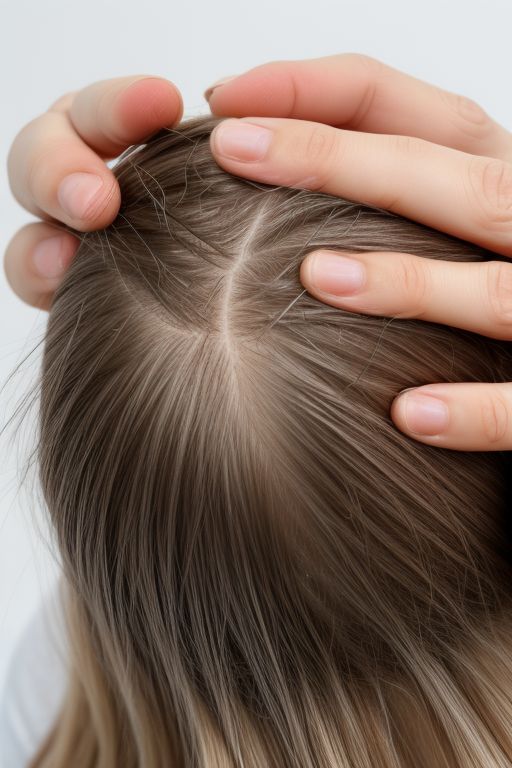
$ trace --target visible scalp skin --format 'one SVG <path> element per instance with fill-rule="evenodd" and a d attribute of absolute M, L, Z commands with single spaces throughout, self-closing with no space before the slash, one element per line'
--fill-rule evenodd
<path fill-rule="evenodd" d="M 378 209 L 316 192 L 257 184 L 226 173 L 213 160 L 208 139 L 218 120 L 201 117 L 152 136 L 145 146 L 125 153 L 115 170 L 123 198 L 119 215 L 108 229 L 86 235 L 53 304 L 46 341 L 42 381 L 40 462 L 42 486 L 64 560 L 73 614 L 74 664 L 67 710 L 33 766 L 64 768 L 74 754 L 77 722 L 82 723 L 84 747 L 76 768 L 127 766 L 221 768 L 507 768 L 512 760 L 510 735 L 501 731 L 505 711 L 512 716 L 512 668 L 507 630 L 510 626 L 510 566 L 503 525 L 504 465 L 501 454 L 443 452 L 412 442 L 394 428 L 387 413 L 395 391 L 422 382 L 508 380 L 512 371 L 510 345 L 439 325 L 348 313 L 323 304 L 301 288 L 299 267 L 306 251 L 321 248 L 411 251 L 431 259 L 486 261 L 489 253 Z M 484 416 L 492 433 L 494 413 Z"/>

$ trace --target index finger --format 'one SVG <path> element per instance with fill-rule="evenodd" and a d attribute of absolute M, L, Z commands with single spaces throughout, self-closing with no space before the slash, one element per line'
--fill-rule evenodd
<path fill-rule="evenodd" d="M 211 111 L 218 116 L 246 117 L 257 116 L 296 118 L 364 132 L 412 136 L 466 152 L 512 161 L 512 137 L 509 131 L 488 116 L 482 108 L 469 98 L 447 91 L 404 73 L 370 57 L 358 54 L 337 54 L 313 59 L 293 61 L 272 61 L 256 67 L 205 92 Z"/>
<path fill-rule="evenodd" d="M 61 221 L 78 230 L 87 231 L 107 226 L 115 217 L 119 208 L 120 198 L 118 182 L 103 160 L 115 156 L 132 144 L 141 142 L 162 127 L 173 125 L 180 120 L 183 110 L 182 99 L 176 87 L 168 79 L 146 76 L 132 76 L 101 81 L 66 96 L 54 103 L 47 112 L 28 123 L 15 138 L 8 156 L 8 172 L 11 189 L 16 199 L 30 212 L 44 219 Z"/>

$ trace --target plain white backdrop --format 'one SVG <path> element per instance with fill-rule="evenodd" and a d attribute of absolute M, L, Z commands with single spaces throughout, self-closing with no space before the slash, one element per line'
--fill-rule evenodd
<path fill-rule="evenodd" d="M 97 80 L 129 74 L 152 74 L 171 78 L 183 91 L 186 116 L 210 112 L 201 94 L 212 81 L 270 60 L 310 58 L 344 52 L 365 52 L 415 76 L 475 99 L 497 120 L 512 130 L 512 43 L 512 4 L 510 0 L 263 0 L 197 0 L 190 2 L 115 0 L 0 0 L 0 153 L 3 165 L 0 181 L 0 250 L 1 254 L 17 228 L 34 218 L 20 207 L 10 193 L 5 165 L 9 147 L 19 129 L 63 94 Z M 17 422 L 5 427 L 28 388 L 37 378 L 46 315 L 26 306 L 11 293 L 2 272 L 0 276 L 0 387 L 16 367 L 16 375 L 0 392 L 0 428 L 6 427 L 0 441 L 0 689 L 9 658 L 24 626 L 44 593 L 52 587 L 58 571 L 44 526 L 44 512 L 38 505 L 33 468 L 24 482 L 23 474 L 35 444 L 35 408 L 21 431 Z M 23 363 L 25 356 L 35 348 L 35 352 Z"/>

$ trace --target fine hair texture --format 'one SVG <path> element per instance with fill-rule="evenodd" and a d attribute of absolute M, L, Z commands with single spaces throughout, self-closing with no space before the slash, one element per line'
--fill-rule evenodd
<path fill-rule="evenodd" d="M 202 115 L 160 132 L 124 153 L 114 170 L 123 194 L 118 218 L 105 230 L 86 234 L 52 305 L 46 339 L 42 375 L 39 455 L 41 484 L 63 560 L 71 653 L 68 696 L 59 719 L 33 761 L 33 768 L 384 768 L 505 768 L 512 765 L 512 634 L 505 453 L 460 453 L 421 445 L 401 434 L 388 418 L 391 399 L 403 388 L 436 381 L 504 381 L 512 379 L 512 352 L 508 344 L 431 323 L 351 314 L 322 304 L 302 288 L 298 271 L 305 254 L 318 247 L 412 252 L 424 257 L 463 261 L 490 259 L 490 253 L 382 210 L 313 191 L 256 184 L 223 171 L 210 155 L 209 136 L 218 119 Z"/>

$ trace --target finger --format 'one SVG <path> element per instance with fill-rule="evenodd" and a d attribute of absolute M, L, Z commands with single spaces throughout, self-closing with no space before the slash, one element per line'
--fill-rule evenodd
<path fill-rule="evenodd" d="M 45 222 L 29 223 L 17 232 L 8 244 L 5 255 L 4 267 L 8 282 L 14 291 L 27 303 L 41 309 L 49 309 L 54 293 L 75 253 L 79 243 L 78 238 Z"/>
<path fill-rule="evenodd" d="M 212 112 L 219 116 L 270 116 L 303 119 L 359 131 L 413 136 L 474 154 L 512 160 L 512 134 L 489 117 L 483 109 L 470 99 L 450 92 L 408 75 L 369 57 L 357 54 L 340 54 L 299 61 L 274 61 L 256 67 L 204 93 Z"/>
<path fill-rule="evenodd" d="M 179 122 L 183 113 L 183 102 L 179 90 L 171 81 L 163 78 L 147 76 L 117 78 L 97 82 L 81 90 L 74 99 L 69 110 L 70 120 L 79 136 L 93 149 L 100 154 L 115 157 L 131 144 L 140 143 L 162 127 L 171 126 Z"/>
<path fill-rule="evenodd" d="M 120 203 L 120 191 L 114 175 L 100 158 L 114 156 L 131 144 L 141 141 L 155 131 L 180 119 L 182 112 L 182 101 L 174 85 L 163 79 L 147 77 L 129 77 L 103 81 L 87 87 L 75 94 L 70 94 L 58 101 L 44 114 L 36 118 L 23 128 L 14 141 L 8 156 L 8 170 L 11 189 L 16 198 L 27 210 L 44 219 L 60 220 L 76 229 L 87 231 L 107 226 L 116 216 Z"/>
<path fill-rule="evenodd" d="M 473 262 L 457 262 L 421 257 L 406 253 L 390 252 L 352 253 L 321 250 L 309 253 L 302 262 L 300 273 L 301 282 L 310 293 L 323 302 L 348 311 L 399 318 L 415 318 L 448 325 L 502 340 L 512 340 L 512 264 L 503 261 Z"/>
<path fill-rule="evenodd" d="M 398 428 L 420 442 L 439 447 L 468 451 L 512 450 L 512 384 L 453 383 L 455 384 L 434 384 L 408 390 L 399 395 L 392 404 L 391 415 Z"/>
<path fill-rule="evenodd" d="M 415 138 L 351 132 L 303 120 L 253 117 L 221 121 L 212 131 L 211 146 L 217 162 L 229 172 L 266 183 L 305 188 L 371 204 L 389 210 L 508 256 L 512 256 L 512 165 L 499 160 L 472 155 Z"/>

